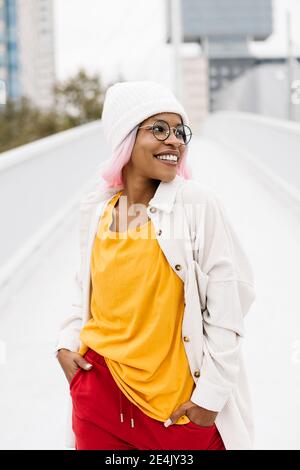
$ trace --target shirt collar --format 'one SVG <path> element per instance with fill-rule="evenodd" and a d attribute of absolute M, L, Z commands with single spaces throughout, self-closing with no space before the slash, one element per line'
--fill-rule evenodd
<path fill-rule="evenodd" d="M 160 210 L 170 213 L 172 211 L 176 196 L 177 191 L 179 187 L 182 184 L 183 180 L 182 176 L 176 175 L 172 181 L 168 182 L 160 182 L 153 197 L 149 202 L 149 205 L 153 206 Z"/>
<path fill-rule="evenodd" d="M 154 195 L 149 202 L 149 206 L 151 206 L 168 213 L 172 211 L 174 203 L 176 198 L 176 194 L 179 187 L 183 182 L 183 176 L 176 175 L 172 181 L 168 182 L 160 182 L 158 186 Z M 105 198 L 106 200 L 111 198 L 118 192 L 123 189 L 123 186 L 117 186 L 117 187 L 106 189 L 105 194 Z"/>

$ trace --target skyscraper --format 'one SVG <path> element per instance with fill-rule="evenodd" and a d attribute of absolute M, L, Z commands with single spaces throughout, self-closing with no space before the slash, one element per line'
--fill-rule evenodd
<path fill-rule="evenodd" d="M 52 90 L 55 80 L 55 72 L 53 10 L 53 0 L 17 0 L 18 10 L 19 53 L 20 61 L 20 83 L 23 95 L 28 96 L 37 106 L 45 108 L 51 105 L 53 101 L 53 95 Z"/>
<path fill-rule="evenodd" d="M 21 92 L 20 88 L 19 63 L 18 37 L 17 24 L 17 7 L 16 0 L 0 0 L 0 104 L 5 101 L 5 95 L 15 100 L 19 97 Z"/>
<path fill-rule="evenodd" d="M 16 100 L 22 96 L 28 96 L 38 107 L 49 107 L 53 101 L 53 95 L 52 90 L 55 79 L 54 52 L 53 9 L 53 0 L 0 0 L 0 105 L 4 97 Z"/>

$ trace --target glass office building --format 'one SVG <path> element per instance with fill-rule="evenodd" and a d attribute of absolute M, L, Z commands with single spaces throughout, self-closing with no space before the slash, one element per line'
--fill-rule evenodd
<path fill-rule="evenodd" d="M 18 43 L 17 34 L 17 15 L 16 0 L 0 0 L 0 93 L 3 105 L 3 97 L 5 92 L 6 97 L 15 100 L 20 97 L 19 72 Z"/>
<path fill-rule="evenodd" d="M 182 17 L 184 33 L 186 41 L 196 41 L 202 37 L 208 37 L 215 40 L 222 39 L 240 42 L 243 38 L 250 37 L 254 40 L 265 40 L 272 32 L 272 0 L 182 0 Z"/>

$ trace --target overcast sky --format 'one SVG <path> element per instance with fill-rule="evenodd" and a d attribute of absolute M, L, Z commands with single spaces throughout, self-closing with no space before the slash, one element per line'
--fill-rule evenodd
<path fill-rule="evenodd" d="M 97 71 L 101 74 L 104 84 L 117 78 L 118 73 L 122 73 L 126 80 L 150 78 L 165 81 L 169 81 L 171 64 L 169 56 L 165 51 L 171 47 L 165 45 L 165 0 L 54 0 L 55 14 L 55 39 L 57 79 L 64 79 L 77 71 L 81 65 L 91 72 Z M 250 50 L 260 55 L 285 55 L 286 47 L 285 31 L 286 33 L 285 12 L 288 8 L 292 14 L 292 35 L 295 46 L 295 50 L 300 56 L 300 0 L 274 0 L 273 21 L 274 34 L 262 44 L 253 44 Z M 195 46 L 191 45 L 191 52 Z"/>

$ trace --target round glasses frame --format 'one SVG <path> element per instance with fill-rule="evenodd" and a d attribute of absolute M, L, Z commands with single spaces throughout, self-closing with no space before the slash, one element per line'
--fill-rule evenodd
<path fill-rule="evenodd" d="M 180 141 L 182 145 L 187 145 L 190 141 L 192 136 L 192 132 L 189 126 L 181 124 L 175 127 L 170 127 L 168 123 L 169 122 L 167 122 L 163 120 L 156 120 L 152 125 L 140 126 L 137 128 L 139 129 L 143 128 L 151 130 L 154 136 L 157 140 L 162 141 L 166 140 L 170 135 L 171 130 L 173 130 L 176 138 Z M 168 127 L 168 132 L 165 138 L 161 139 L 156 136 L 154 132 L 154 127 L 160 123 L 165 123 Z M 178 129 L 178 128 L 182 128 L 182 127 L 187 129 L 188 131 L 187 138 L 187 142 L 184 142 L 178 138 L 176 134 Z"/>

